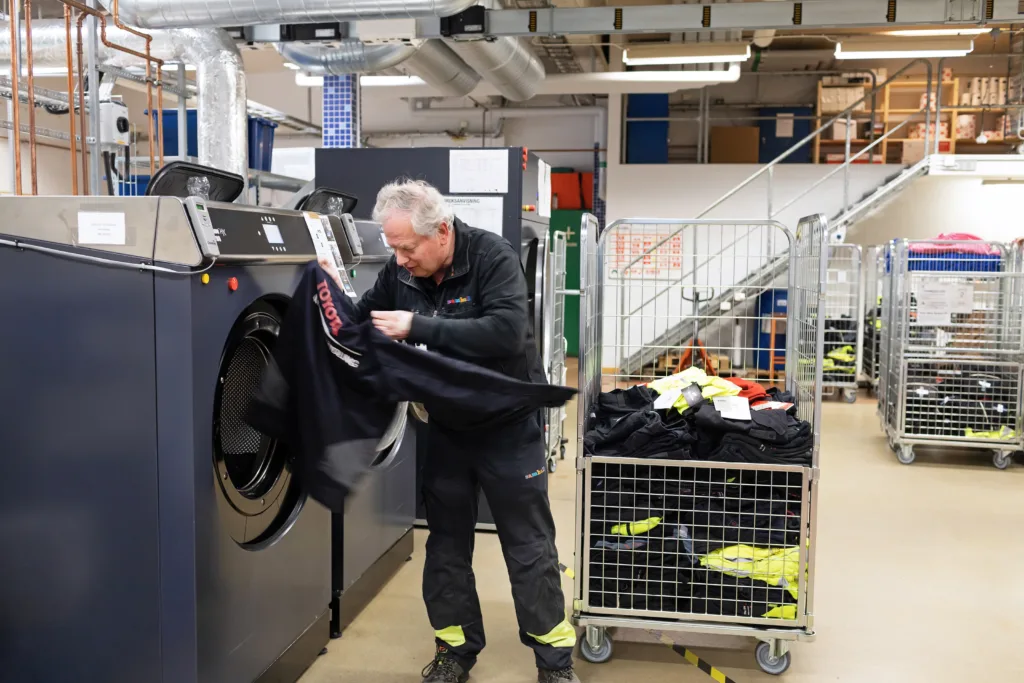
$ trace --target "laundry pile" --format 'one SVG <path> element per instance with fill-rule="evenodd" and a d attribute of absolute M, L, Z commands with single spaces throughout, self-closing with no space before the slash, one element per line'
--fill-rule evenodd
<path fill-rule="evenodd" d="M 943 366 L 933 364 L 909 363 L 906 396 L 906 433 L 913 436 L 950 437 L 1003 440 L 1016 438 L 1017 416 L 1020 408 L 1017 401 L 1017 379 L 1014 372 L 1002 371 L 999 367 L 971 363 Z"/>
<path fill-rule="evenodd" d="M 591 469 L 589 606 L 708 615 L 794 619 L 796 615 L 804 477 L 802 472 L 637 461 L 633 464 L 593 463 Z M 745 379 L 709 376 L 696 367 L 672 376 L 599 396 L 584 441 L 585 455 L 675 460 L 810 466 L 813 447 L 812 425 L 796 418 L 795 396 Z M 736 397 L 749 403 L 749 420 L 726 417 L 715 407 L 714 398 Z"/>
<path fill-rule="evenodd" d="M 825 357 L 823 361 L 823 381 L 827 384 L 833 383 L 840 384 L 849 384 L 855 381 L 857 371 L 855 347 L 857 333 L 855 321 L 845 315 L 839 318 L 827 318 L 825 325 Z"/>
<path fill-rule="evenodd" d="M 766 389 L 756 382 L 739 378 L 710 376 L 698 368 L 689 368 L 683 372 L 643 385 L 601 394 L 584 439 L 584 454 L 601 456 L 799 465 L 810 465 L 813 437 L 810 425 L 796 418 L 795 396 L 775 388 Z M 713 403 L 713 399 L 731 396 L 742 398 L 749 404 L 749 419 L 737 420 L 723 418 Z"/>

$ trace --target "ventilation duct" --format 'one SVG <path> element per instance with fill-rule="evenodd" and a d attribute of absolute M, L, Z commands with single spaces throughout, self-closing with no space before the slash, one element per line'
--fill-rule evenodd
<path fill-rule="evenodd" d="M 247 176 L 247 108 L 246 85 L 241 56 L 232 38 L 221 29 L 181 29 L 169 31 L 152 31 L 151 55 L 169 62 L 180 62 L 195 65 L 198 96 L 198 163 Z M 33 60 L 36 67 L 66 67 L 66 45 L 64 20 L 33 20 L 32 25 Z M 145 40 L 109 24 L 106 30 L 107 38 L 112 42 L 139 52 L 145 52 Z M 124 67 L 142 65 L 142 60 L 110 48 L 99 42 L 99 59 L 101 63 Z M 9 23 L 3 21 L 0 25 L 0 61 L 10 70 L 11 45 Z M 26 45 L 25 34 L 22 26 L 22 46 Z"/>
<path fill-rule="evenodd" d="M 446 96 L 460 97 L 470 94 L 480 81 L 480 75 L 440 40 L 433 39 L 424 42 L 414 56 L 401 64 L 398 69 L 410 75 L 418 77 L 437 91 Z"/>
<path fill-rule="evenodd" d="M 540 61 L 528 47 L 515 38 L 503 37 L 493 41 L 452 41 L 448 43 L 452 50 L 494 87 L 504 97 L 513 101 L 523 101 L 532 98 L 545 77 L 545 69 Z"/>
<path fill-rule="evenodd" d="M 378 44 L 368 45 L 354 39 L 347 39 L 336 45 L 328 46 L 315 44 L 281 43 L 274 45 L 283 57 L 305 71 L 317 75 L 340 75 L 354 73 L 377 72 L 394 67 L 413 56 L 418 50 L 417 46 L 402 43 L 398 44 Z"/>
<path fill-rule="evenodd" d="M 395 18 L 444 17 L 456 14 L 475 4 L 474 0 L 361 0 L 119 0 L 118 7 L 121 21 L 140 28 L 154 29 L 205 26 L 223 27 L 283 23 L 326 23 Z M 100 0 L 101 4 L 109 10 L 110 0 Z"/>
<path fill-rule="evenodd" d="M 340 47 L 291 43 L 283 43 L 276 46 L 283 57 L 308 72 L 318 75 L 380 72 L 391 69 L 417 76 L 440 93 L 450 96 L 464 96 L 473 90 L 481 78 L 472 69 L 440 40 L 430 39 L 416 45 L 398 44 L 368 45 L 355 40 L 345 41 Z"/>

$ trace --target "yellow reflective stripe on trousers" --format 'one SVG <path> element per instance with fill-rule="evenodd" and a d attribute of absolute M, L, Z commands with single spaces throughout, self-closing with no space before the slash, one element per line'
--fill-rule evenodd
<path fill-rule="evenodd" d="M 457 626 L 450 626 L 435 632 L 436 637 L 452 647 L 459 647 L 465 644 L 466 640 L 463 627 Z"/>
<path fill-rule="evenodd" d="M 567 620 L 564 620 L 548 633 L 544 635 L 540 636 L 533 634 L 527 634 L 542 644 L 548 645 L 555 647 L 571 648 L 575 646 L 576 642 L 576 634 L 575 630 Z"/>

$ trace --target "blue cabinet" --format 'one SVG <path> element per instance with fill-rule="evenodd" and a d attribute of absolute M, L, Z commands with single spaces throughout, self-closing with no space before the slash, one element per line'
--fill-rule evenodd
<path fill-rule="evenodd" d="M 812 130 L 812 118 L 799 118 L 814 116 L 811 108 L 788 107 L 760 108 L 760 116 L 764 117 L 759 121 L 760 132 L 759 163 L 769 163 L 785 152 L 802 139 L 808 136 Z M 812 143 L 808 142 L 781 163 L 812 163 Z M 791 123 L 792 136 L 779 137 L 779 133 L 789 133 Z"/>

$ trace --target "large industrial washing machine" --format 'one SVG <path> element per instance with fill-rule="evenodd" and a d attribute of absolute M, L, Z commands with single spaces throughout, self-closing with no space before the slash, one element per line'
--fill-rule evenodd
<path fill-rule="evenodd" d="M 203 169 L 165 168 L 150 187 L 191 188 L 193 179 L 205 176 L 212 201 L 174 197 L 0 197 L 0 309 L 5 314 L 0 342 L 0 456 L 4 465 L 0 494 L 0 655 L 5 683 L 73 680 L 77 683 L 288 683 L 296 681 L 329 641 L 331 514 L 306 496 L 292 473 L 292 455 L 286 447 L 247 427 L 241 416 L 273 349 L 280 322 L 305 264 L 333 238 L 345 253 L 340 220 L 310 213 L 229 204 L 241 190 L 241 178 Z"/>
<path fill-rule="evenodd" d="M 426 180 L 455 203 L 455 214 L 471 225 L 497 232 L 514 245 L 520 245 L 530 298 L 531 324 L 539 354 L 543 349 L 543 306 L 544 281 L 547 265 L 549 218 L 539 211 L 541 193 L 551 193 L 543 161 L 523 147 L 476 150 L 425 147 L 421 148 L 382 148 L 318 149 L 316 155 L 316 176 L 313 185 L 319 188 L 341 187 L 364 200 L 352 213 L 357 218 L 370 218 L 377 193 L 383 185 L 403 177 Z M 473 154 L 478 152 L 501 167 L 505 181 L 503 190 L 482 192 L 460 190 L 456 184 L 458 160 L 468 153 Z M 494 531 L 494 520 L 484 495 L 480 494 L 477 530 Z M 414 420 L 418 468 L 425 462 L 428 433 L 421 423 Z M 416 525 L 425 527 L 425 510 L 420 493 L 421 476 L 418 471 L 417 484 Z M 491 224 L 481 224 L 483 214 L 476 212 L 482 206 L 492 206 L 500 210 L 498 214 L 490 214 Z"/>

